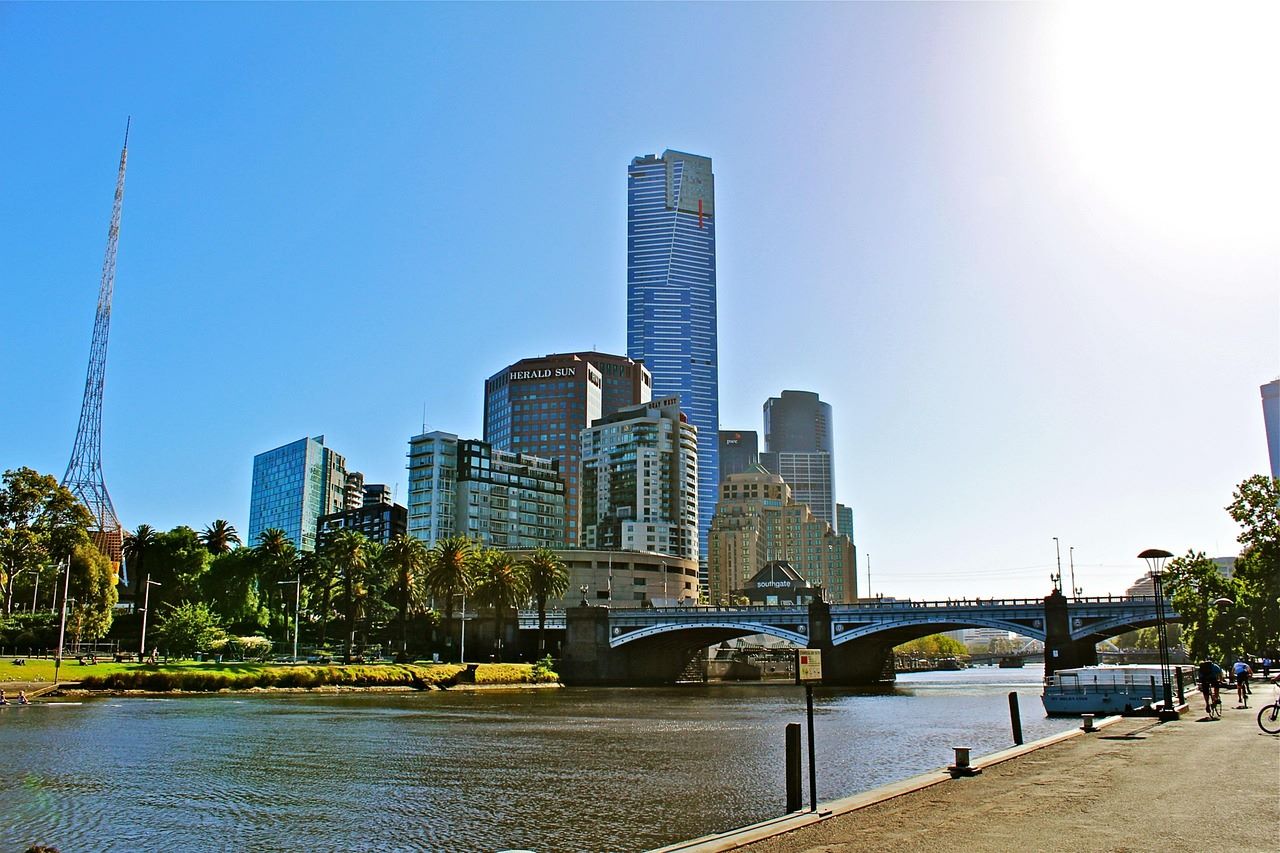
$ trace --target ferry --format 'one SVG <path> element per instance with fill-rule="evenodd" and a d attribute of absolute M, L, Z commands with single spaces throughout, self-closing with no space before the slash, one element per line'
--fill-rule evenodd
<path fill-rule="evenodd" d="M 1046 679 L 1042 699 L 1047 716 L 1074 716 L 1086 713 L 1104 715 L 1129 713 L 1163 700 L 1163 685 L 1160 666 L 1127 664 L 1089 666 L 1059 670 Z M 1181 671 L 1184 690 L 1195 688 L 1195 667 L 1175 664 L 1170 669 L 1175 700 L 1178 694 L 1177 672 Z"/>

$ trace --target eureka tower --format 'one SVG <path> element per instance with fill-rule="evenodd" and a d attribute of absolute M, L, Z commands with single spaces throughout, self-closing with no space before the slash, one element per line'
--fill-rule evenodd
<path fill-rule="evenodd" d="M 653 376 L 652 399 L 678 395 L 681 410 L 697 429 L 699 543 L 704 543 L 700 561 L 705 566 L 705 549 L 718 495 L 718 378 L 714 182 L 710 158 L 669 150 L 658 157 L 649 154 L 632 159 L 628 172 L 628 305 L 627 356 L 644 363 Z"/>

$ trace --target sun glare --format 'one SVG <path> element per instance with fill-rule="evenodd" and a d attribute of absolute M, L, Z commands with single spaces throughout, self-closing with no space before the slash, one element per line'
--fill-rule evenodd
<path fill-rule="evenodd" d="M 1275 37 L 1280 30 L 1280 4 L 1078 4 L 1056 6 L 1051 16 L 1049 54 L 1055 101 L 1050 105 L 1062 151 L 1094 195 L 1101 197 L 1111 213 L 1180 239 L 1236 246 L 1276 241 L 1280 138 Z"/>

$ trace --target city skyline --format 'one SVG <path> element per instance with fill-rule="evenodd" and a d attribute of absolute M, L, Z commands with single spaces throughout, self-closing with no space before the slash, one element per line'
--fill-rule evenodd
<path fill-rule="evenodd" d="M 674 7 L 673 73 L 705 68 L 717 99 L 643 103 L 629 90 L 669 25 L 626 14 L 626 7 L 179 8 L 110 6 L 88 9 L 16 4 L 6 7 L 0 105 L 24 130 L 3 143 L 15 168 L 5 188 L 0 314 L 16 319 L 0 347 L 11 414 L 0 423 L 0 468 L 27 465 L 58 476 L 72 448 L 123 118 L 134 115 L 103 414 L 103 470 L 124 526 L 202 526 L 223 517 L 247 533 L 252 455 L 305 436 L 325 434 L 365 476 L 407 494 L 404 440 L 429 428 L 482 435 L 482 384 L 495 368 L 535 353 L 625 350 L 625 195 L 617 164 L 665 146 L 709 155 L 716 164 L 721 426 L 755 425 L 761 400 L 781 388 L 811 388 L 838 409 L 836 496 L 856 513 L 859 552 L 875 561 L 872 589 L 888 596 L 1046 594 L 1055 536 L 1075 548 L 1077 579 L 1087 592 L 1122 592 L 1144 568 L 1134 555 L 1147 546 L 1235 554 L 1235 527 L 1223 510 L 1236 483 L 1268 468 L 1257 387 L 1277 375 L 1276 216 L 1276 118 L 1256 109 L 1277 69 L 1251 22 L 1167 13 L 1149 38 L 1123 13 L 1097 34 L 1091 10 L 1048 6 Z M 1133 116 L 1122 104 L 1136 89 L 1153 93 L 1154 112 Z M 383 360 L 375 377 L 352 352 L 370 343 Z M 189 58 L 231 53 L 244 60 L 238 70 Z M 528 103 L 508 84 L 529 76 Z M 1177 163 L 1179 193 L 1163 188 Z M 937 63 L 900 62 L 923 50 Z"/>

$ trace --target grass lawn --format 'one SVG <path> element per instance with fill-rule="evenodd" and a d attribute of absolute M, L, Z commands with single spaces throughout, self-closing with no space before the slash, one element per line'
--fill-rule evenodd
<path fill-rule="evenodd" d="M 326 685 L 381 686 L 407 685 L 422 688 L 454 683 L 465 668 L 457 664 L 381 664 L 325 665 L 236 662 L 223 663 L 184 661 L 152 666 L 146 664 L 103 662 L 82 666 L 74 658 L 64 659 L 59 674 L 60 681 L 82 682 L 84 687 L 92 689 L 198 690 L 241 689 L 255 687 L 313 687 Z M 537 678 L 530 664 L 480 664 L 475 671 L 475 682 L 479 684 L 514 684 L 556 680 L 556 676 Z M 17 666 L 10 657 L 0 660 L 0 684 L 19 682 L 53 682 L 54 661 L 50 659 L 26 659 L 25 665 Z"/>

